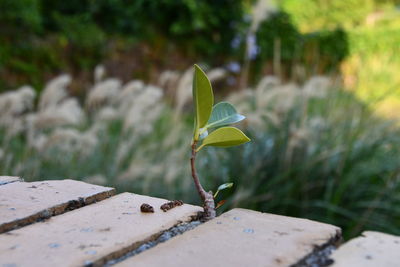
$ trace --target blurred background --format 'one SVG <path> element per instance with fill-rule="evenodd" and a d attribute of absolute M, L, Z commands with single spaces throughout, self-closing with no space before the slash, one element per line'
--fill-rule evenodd
<path fill-rule="evenodd" d="M 218 200 L 228 199 L 220 211 L 236 207 L 241 207 L 291 216 L 298 216 L 341 226 L 347 239 L 366 229 L 400 234 L 400 90 L 400 0 L 202 0 L 134 0 L 0 0 L 0 174 L 21 176 L 27 181 L 70 178 L 97 184 L 116 187 L 119 192 L 127 191 L 200 204 L 190 174 L 189 161 L 193 122 L 191 97 L 192 67 L 194 63 L 200 64 L 210 77 L 217 100 L 227 100 L 248 118 L 239 125 L 253 141 L 248 144 L 229 149 L 207 148 L 200 153 L 197 164 L 201 179 L 207 190 L 215 190 L 221 183 L 234 182 L 234 188 L 221 193 Z"/>

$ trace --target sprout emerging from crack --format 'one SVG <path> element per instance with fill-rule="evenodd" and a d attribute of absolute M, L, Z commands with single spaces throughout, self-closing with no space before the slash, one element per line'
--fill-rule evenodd
<path fill-rule="evenodd" d="M 230 127 L 229 125 L 242 121 L 246 117 L 237 113 L 235 108 L 230 104 L 226 102 L 220 102 L 214 106 L 214 99 L 213 92 L 210 81 L 204 72 L 199 66 L 195 65 L 193 81 L 193 97 L 195 118 L 194 119 L 194 129 L 193 138 L 191 146 L 192 151 L 190 160 L 192 176 L 197 190 L 203 202 L 204 213 L 203 220 L 210 220 L 216 216 L 216 211 L 215 198 L 219 191 L 233 186 L 233 183 L 224 184 L 219 187 L 214 196 L 212 191 L 206 192 L 201 184 L 195 168 L 195 164 L 196 154 L 203 148 L 207 146 L 226 147 L 235 146 L 249 142 L 250 140 L 242 131 L 235 127 Z"/>

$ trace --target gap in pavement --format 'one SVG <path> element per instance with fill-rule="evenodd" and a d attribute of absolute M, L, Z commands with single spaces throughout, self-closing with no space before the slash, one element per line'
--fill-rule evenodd
<path fill-rule="evenodd" d="M 200 225 L 202 222 L 195 217 L 194 220 L 189 222 L 183 223 L 176 225 L 165 231 L 160 234 L 157 234 L 157 236 L 151 240 L 145 242 L 137 247 L 137 245 L 135 246 L 136 248 L 115 259 L 110 260 L 103 266 L 107 267 L 111 266 L 132 257 L 156 246 L 161 243 L 165 242 L 172 238 L 185 232 L 193 229 Z"/>

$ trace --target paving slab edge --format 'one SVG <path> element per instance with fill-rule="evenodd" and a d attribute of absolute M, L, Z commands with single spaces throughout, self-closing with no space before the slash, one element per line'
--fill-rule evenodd
<path fill-rule="evenodd" d="M 321 267 L 328 266 L 334 263 L 334 260 L 330 258 L 331 254 L 335 250 L 341 245 L 343 241 L 342 234 L 340 229 L 337 229 L 335 235 L 330 238 L 325 244 L 318 246 L 313 247 L 313 251 L 294 264 L 290 265 L 290 267 Z"/>
<path fill-rule="evenodd" d="M 202 223 L 200 223 L 195 226 L 179 233 L 173 235 L 169 238 L 165 240 L 161 240 L 164 233 L 171 233 L 174 229 L 180 225 L 185 225 L 189 224 L 193 222 L 199 222 L 199 214 L 189 216 L 189 219 L 184 221 L 179 221 L 170 228 L 165 230 L 160 231 L 154 234 L 143 240 L 135 242 L 126 247 L 108 254 L 94 261 L 85 262 L 84 267 L 97 267 L 104 266 L 108 267 L 123 261 L 134 256 L 139 254 L 147 250 L 151 249 L 161 243 L 163 243 L 176 236 L 182 234 L 187 231 L 192 230 Z M 141 249 L 142 245 L 148 245 L 148 247 Z"/>
<path fill-rule="evenodd" d="M 24 182 L 24 179 L 20 177 L 17 177 L 19 178 L 15 180 L 3 181 L 0 180 L 0 186 L 12 183 L 19 182 Z M 12 177 L 14 177 L 13 175 Z"/>
<path fill-rule="evenodd" d="M 116 194 L 116 189 L 110 187 L 110 190 L 97 193 L 93 195 L 86 197 L 80 197 L 77 199 L 67 201 L 69 202 L 62 203 L 58 205 L 50 207 L 28 216 L 28 217 L 21 218 L 7 223 L 2 224 L 0 228 L 0 234 L 1 234 L 17 229 L 21 228 L 28 225 L 43 221 L 52 217 L 63 214 L 67 212 L 101 201 L 111 197 Z"/>

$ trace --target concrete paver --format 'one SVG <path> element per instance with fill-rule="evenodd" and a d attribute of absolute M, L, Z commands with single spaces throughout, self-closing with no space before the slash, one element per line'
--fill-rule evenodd
<path fill-rule="evenodd" d="M 157 266 L 170 267 L 189 266 L 193 267 L 216 266 L 288 266 L 296 263 L 312 252 L 317 247 L 327 245 L 340 238 L 341 231 L 338 227 L 309 220 L 269 214 L 242 209 L 234 209 L 218 217 L 153 248 L 119 263 L 117 267 L 132 266 Z"/>
<path fill-rule="evenodd" d="M 366 231 L 368 232 L 363 232 L 362 236 L 353 239 L 341 246 L 338 250 L 334 251 L 330 258 L 334 260 L 332 267 L 350 266 L 355 267 L 370 267 L 374 266 L 396 267 L 400 266 L 400 237 L 378 232 Z"/>
<path fill-rule="evenodd" d="M 53 217 L 43 222 L 30 225 L 0 235 L 0 262 L 5 266 L 100 266 L 107 260 L 116 258 L 159 236 L 162 232 L 182 222 L 190 221 L 202 208 L 186 204 L 164 212 L 159 208 L 166 200 L 128 193 L 123 193 L 100 202 Z M 154 213 L 143 213 L 139 210 L 142 203 L 147 203 L 154 207 Z"/>
<path fill-rule="evenodd" d="M 20 182 L 24 180 L 19 177 L 15 176 L 0 176 L 0 186 L 3 185 L 10 183 L 16 182 Z"/>
<path fill-rule="evenodd" d="M 115 189 L 108 187 L 93 185 L 78 181 L 72 180 L 60 180 L 56 181 L 45 181 L 25 183 L 26 182 L 15 182 L 0 186 L 0 233 L 6 232 L 19 227 L 33 223 L 39 220 L 45 219 L 88 204 L 105 199 L 115 194 Z"/>

